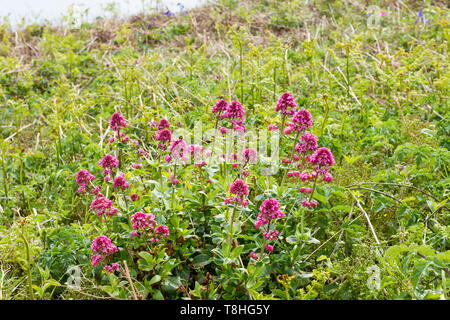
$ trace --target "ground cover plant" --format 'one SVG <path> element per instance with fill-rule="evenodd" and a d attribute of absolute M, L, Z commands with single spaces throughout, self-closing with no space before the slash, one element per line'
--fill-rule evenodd
<path fill-rule="evenodd" d="M 5 21 L 0 27 L 0 299 L 448 299 L 450 282 L 449 171 L 450 150 L 448 43 L 449 34 L 448 6 L 442 1 L 244 1 L 222 0 L 188 11 L 180 3 L 178 11 L 147 12 L 124 19 L 107 18 L 79 24 L 76 15 L 68 14 L 63 25 L 39 24 L 19 26 L 17 30 Z"/>

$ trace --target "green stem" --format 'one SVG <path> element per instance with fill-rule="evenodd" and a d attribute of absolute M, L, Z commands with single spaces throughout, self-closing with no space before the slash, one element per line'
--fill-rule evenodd
<path fill-rule="evenodd" d="M 294 143 L 290 157 L 291 161 L 292 161 L 295 150 L 296 141 L 297 141 L 300 134 L 300 132 L 297 132 L 294 142 Z M 281 188 L 285 180 L 286 175 L 289 168 L 287 168 L 284 172 L 280 185 L 280 189 Z M 289 166 L 287 167 L 290 167 L 290 163 Z"/>
<path fill-rule="evenodd" d="M 236 209 L 237 205 L 237 202 L 235 202 L 234 207 L 232 213 L 230 217 L 230 234 L 228 238 L 228 246 L 229 254 L 231 251 L 231 243 L 233 235 L 233 222 Z"/>
<path fill-rule="evenodd" d="M 8 194 L 7 181 L 7 174 L 6 170 L 5 157 L 3 152 L 2 157 L 2 168 L 3 174 L 4 186 L 5 194 L 6 198 L 8 198 Z"/>
<path fill-rule="evenodd" d="M 244 99 L 243 74 L 243 47 L 241 42 L 239 42 L 240 50 L 240 76 L 241 94 L 241 103 L 244 103 L 243 99 Z"/>
<path fill-rule="evenodd" d="M 25 236 L 25 226 L 23 222 L 22 224 L 22 231 L 21 236 L 25 245 L 27 262 L 28 266 L 27 267 L 27 277 L 29 292 L 30 298 L 31 300 L 35 300 L 32 286 L 31 267 L 31 261 L 30 250 L 28 242 Z"/>
<path fill-rule="evenodd" d="M 275 102 L 276 96 L 276 67 L 277 67 L 275 64 L 273 71 L 273 99 Z"/>
<path fill-rule="evenodd" d="M 212 159 L 214 152 L 215 142 L 217 138 L 218 134 L 217 136 L 217 131 L 219 116 L 217 116 L 214 129 L 213 144 L 212 143 L 211 155 L 210 157 L 212 161 L 213 157 Z"/>
<path fill-rule="evenodd" d="M 314 182 L 311 194 L 309 200 L 310 203 L 313 197 L 314 191 L 315 193 L 316 184 L 318 176 L 319 175 L 317 175 L 314 181 Z"/>
<path fill-rule="evenodd" d="M 263 235 L 263 243 L 261 248 L 260 255 L 259 259 L 262 259 L 264 252 L 266 240 L 266 239 Z M 266 231 L 267 232 L 269 232 L 270 226 L 270 222 L 271 224 L 270 220 L 267 226 Z"/>
<path fill-rule="evenodd" d="M 175 185 L 173 185 L 172 189 L 171 204 L 172 210 L 175 210 L 175 204 L 174 197 L 175 189 Z M 175 160 L 174 171 L 173 178 L 171 179 L 175 179 L 177 170 L 177 165 Z"/>
<path fill-rule="evenodd" d="M 328 102 L 325 98 L 326 106 L 326 110 L 324 119 L 321 130 L 321 136 L 323 136 L 323 132 L 327 122 L 328 118 L 329 108 Z"/>

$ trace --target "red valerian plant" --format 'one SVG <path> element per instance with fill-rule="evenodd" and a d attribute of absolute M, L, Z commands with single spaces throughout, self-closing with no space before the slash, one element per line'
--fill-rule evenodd
<path fill-rule="evenodd" d="M 255 228 L 259 229 L 264 226 L 267 226 L 263 232 L 263 236 L 264 240 L 261 248 L 261 252 L 259 257 L 255 253 L 251 256 L 253 259 L 257 259 L 262 256 L 265 248 L 269 252 L 273 252 L 273 246 L 265 243 L 267 241 L 272 240 L 276 240 L 279 232 L 275 229 L 271 229 L 271 224 L 273 227 L 273 220 L 283 218 L 285 213 L 280 209 L 280 205 L 278 201 L 274 198 L 270 198 L 263 201 L 259 209 L 260 211 L 258 215 L 257 220 L 255 223 Z"/>
<path fill-rule="evenodd" d="M 154 255 L 163 254 L 164 250 L 173 248 L 173 243 L 165 245 L 170 235 L 169 224 L 159 224 L 155 216 L 146 205 L 150 191 L 143 182 L 143 172 L 152 172 L 146 160 L 148 149 L 150 158 L 156 155 L 156 169 L 159 188 L 153 191 L 165 195 L 171 194 L 172 200 L 167 207 L 169 216 L 159 216 L 164 222 L 171 221 L 178 210 L 175 198 L 176 190 L 180 195 L 179 185 L 188 187 L 189 181 L 180 180 L 189 177 L 203 181 L 203 189 L 198 190 L 203 199 L 203 204 L 200 210 L 206 211 L 210 206 L 205 203 L 217 180 L 207 160 L 212 154 L 212 150 L 205 150 L 204 146 L 196 144 L 187 144 L 183 138 L 172 138 L 171 125 L 168 119 L 163 118 L 156 124 L 154 120 L 149 127 L 155 131 L 149 140 L 155 144 L 148 148 L 142 138 L 132 136 L 133 144 L 109 144 L 104 156 L 98 162 L 104 176 L 103 185 L 95 185 L 95 176 L 85 169 L 78 171 L 76 179 L 80 196 L 86 191 L 95 196 L 89 208 L 99 217 L 105 234 L 94 239 L 92 246 L 92 265 L 96 266 L 105 260 L 104 271 L 109 275 L 120 269 L 120 265 L 112 260 L 113 255 L 120 250 L 128 253 L 131 246 L 139 256 L 149 258 L 141 251 L 148 251 Z M 251 215 L 242 222 L 240 218 L 253 210 L 249 205 L 255 200 L 250 194 L 249 182 L 257 178 L 257 174 L 251 175 L 252 169 L 251 165 L 257 163 L 259 157 L 256 149 L 247 147 L 247 142 L 243 134 L 246 130 L 244 123 L 245 110 L 240 102 L 236 100 L 228 104 L 226 100 L 220 99 L 212 109 L 216 121 L 215 128 L 220 135 L 232 135 L 241 140 L 243 146 L 242 150 L 234 150 L 229 154 L 221 153 L 221 158 L 231 160 L 231 164 L 223 160 L 218 175 L 233 176 L 224 199 L 229 225 L 229 229 L 225 256 L 232 260 L 236 257 L 234 247 L 238 246 L 240 236 L 236 236 L 235 223 L 244 231 L 246 221 L 252 221 L 256 230 L 254 234 L 256 249 L 249 250 L 249 261 L 257 264 L 266 261 L 265 257 L 271 258 L 275 255 L 280 234 L 286 232 L 278 222 L 281 218 L 286 224 L 286 214 L 281 210 L 282 204 L 274 197 L 264 197 L 255 220 Z M 317 181 L 332 182 L 332 176 L 329 170 L 335 159 L 328 148 L 318 148 L 317 137 L 307 130 L 311 128 L 313 123 L 311 114 L 305 109 L 296 110 L 297 105 L 292 95 L 287 92 L 280 97 L 275 110 L 281 113 L 283 122 L 280 126 L 286 135 L 295 133 L 294 142 L 289 152 L 281 161 L 288 169 L 284 173 L 289 178 L 287 182 L 298 184 L 300 193 L 305 199 L 301 199 L 301 206 L 311 209 L 317 208 L 317 202 L 313 197 Z M 108 237 L 111 222 L 122 218 L 127 218 L 131 231 L 127 237 L 123 232 L 117 239 L 119 246 L 115 246 Z M 127 126 L 121 115 L 117 113 L 112 116 L 110 125 L 120 140 L 124 142 L 122 129 Z M 123 196 L 125 207 L 119 203 L 121 210 L 112 205 L 118 201 L 118 196 Z M 122 151 L 127 152 L 130 160 L 129 166 L 122 158 Z M 209 218 L 204 217 L 203 231 L 208 230 Z M 279 126 L 271 123 L 269 131 L 278 130 Z M 194 165 L 190 166 L 187 162 L 191 158 L 195 158 Z M 220 133 L 217 129 L 219 120 L 223 122 Z M 190 216 L 191 224 L 195 229 L 195 223 Z M 276 188 L 283 188 L 283 181 Z M 165 200 L 160 203 L 164 209 Z M 180 236 L 177 241 L 185 241 Z M 166 173 L 161 170 L 169 167 Z M 267 186 L 270 190 L 270 178 Z M 107 189 L 104 196 L 102 189 Z M 124 263 L 124 270 L 129 267 Z M 241 266 L 243 261 L 239 255 Z"/>

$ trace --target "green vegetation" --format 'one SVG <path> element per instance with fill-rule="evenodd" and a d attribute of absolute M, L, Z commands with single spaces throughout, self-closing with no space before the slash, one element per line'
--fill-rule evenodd
<path fill-rule="evenodd" d="M 110 19 L 77 25 L 69 15 L 64 26 L 28 25 L 15 30 L 8 24 L 0 24 L 0 299 L 449 299 L 450 282 L 450 192 L 449 25 L 449 10 L 441 1 L 281 1 L 222 1 L 181 14 L 147 13 L 125 19 Z M 191 131 L 200 120 L 204 130 L 222 126 L 210 109 L 221 99 L 240 101 L 245 110 L 245 129 L 266 131 L 271 124 L 282 128 L 289 120 L 274 110 L 280 95 L 291 92 L 299 109 L 307 109 L 312 114 L 313 126 L 307 130 L 317 136 L 318 146 L 330 149 L 334 156 L 331 184 L 316 179 L 313 186 L 290 176 L 291 164 L 282 163 L 277 175 L 261 175 L 262 163 L 249 165 L 247 206 L 226 203 L 231 183 L 242 173 L 230 164 L 200 166 L 167 163 L 155 139 L 158 130 L 149 125 L 166 117 L 174 130 L 179 126 Z M 90 171 L 119 214 L 100 218 L 90 207 L 95 195 L 79 192 L 76 177 L 81 168 Z M 279 230 L 278 240 L 270 240 L 274 252 L 265 252 L 262 232 L 254 227 L 263 200 L 277 198 L 285 215 L 270 226 Z M 149 244 L 144 236 L 134 237 L 132 216 L 138 211 L 153 214 L 157 225 L 168 226 L 169 235 Z M 92 241 L 105 234 L 118 249 L 104 260 L 119 263 L 119 270 L 107 272 L 102 263 L 92 266 Z M 103 180 L 102 168 L 96 164 L 108 153 L 116 157 L 129 187 L 119 190 Z M 109 121 L 115 112 L 122 114 L 127 124 L 123 131 L 131 141 L 108 141 L 113 135 Z M 280 157 L 292 158 L 295 134 L 281 136 Z M 314 187 L 309 200 L 315 199 L 318 208 L 302 207 L 299 187 Z M 140 197 L 132 202 L 132 193 Z"/>

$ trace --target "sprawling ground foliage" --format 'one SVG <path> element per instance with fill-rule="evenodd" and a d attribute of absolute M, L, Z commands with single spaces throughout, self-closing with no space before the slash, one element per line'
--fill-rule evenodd
<path fill-rule="evenodd" d="M 0 25 L 0 299 L 448 299 L 450 283 L 449 170 L 450 150 L 448 43 L 450 32 L 446 1 L 223 1 L 190 11 L 150 13 L 124 19 L 109 19 L 78 25 L 72 15 L 66 17 L 64 26 L 28 25 L 15 30 L 8 24 Z M 279 170 L 275 175 L 267 175 L 259 148 L 256 164 L 251 150 L 229 163 L 214 164 L 208 160 L 208 151 L 217 139 L 244 131 L 281 135 Z M 205 129 L 227 128 L 202 140 L 196 150 L 205 155 L 206 163 L 184 162 L 169 152 L 174 143 L 184 145 L 175 131 L 182 128 L 192 132 L 199 121 Z M 305 129 L 316 136 L 318 148 L 328 148 L 332 155 L 311 156 L 316 147 L 294 149 Z M 278 99 L 287 91 L 295 101 L 296 121 L 287 106 L 284 114 L 276 110 Z M 211 111 L 221 98 L 230 104 L 224 118 Z M 164 141 L 164 119 L 168 119 L 171 142 Z M 189 155 L 191 140 L 181 151 L 183 158 Z M 240 123 L 240 105 L 231 101 L 239 101 L 246 114 Z"/>

